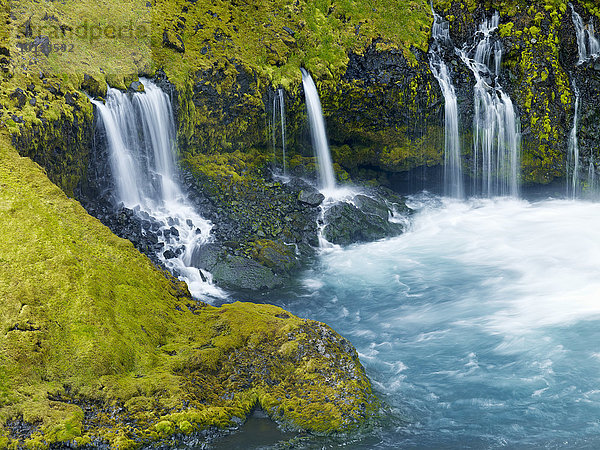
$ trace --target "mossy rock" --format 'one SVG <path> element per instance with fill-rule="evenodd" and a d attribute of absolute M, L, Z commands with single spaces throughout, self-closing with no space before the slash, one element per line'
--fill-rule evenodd
<path fill-rule="evenodd" d="M 29 159 L 20 157 L 5 137 L 0 137 L 0 224 L 4 232 L 0 262 L 0 322 L 3 332 L 0 341 L 0 442 L 3 447 L 34 447 L 108 444 L 115 448 L 134 448 L 162 439 L 170 439 L 176 434 L 234 426 L 258 404 L 275 419 L 291 427 L 322 433 L 351 430 L 365 423 L 378 404 L 371 393 L 370 384 L 351 344 L 325 325 L 297 318 L 275 306 L 234 303 L 217 308 L 191 299 L 185 285 L 157 269 L 127 241 L 118 238 L 48 180 L 41 168 Z"/>

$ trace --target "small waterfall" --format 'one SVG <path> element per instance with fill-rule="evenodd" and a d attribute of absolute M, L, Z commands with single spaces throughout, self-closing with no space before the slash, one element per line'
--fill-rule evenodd
<path fill-rule="evenodd" d="M 446 195 L 458 198 L 463 198 L 463 184 L 460 140 L 459 135 L 459 124 L 457 98 L 450 76 L 449 70 L 442 57 L 442 53 L 445 47 L 453 47 L 449 34 L 449 24 L 434 12 L 434 22 L 432 30 L 433 43 L 430 47 L 429 57 L 430 67 L 441 88 L 445 102 L 445 128 L 444 181 Z"/>
<path fill-rule="evenodd" d="M 282 157 L 282 166 L 284 175 L 288 174 L 287 173 L 286 140 L 286 122 L 285 113 L 284 90 L 279 88 L 273 99 L 272 130 L 272 141 L 275 163 L 277 160 L 277 134 L 279 128 L 280 130 Z M 277 115 L 279 115 L 279 120 L 277 120 Z"/>
<path fill-rule="evenodd" d="M 595 199 L 599 196 L 597 192 L 598 189 L 596 177 L 596 170 L 595 165 L 593 159 L 591 159 L 589 164 L 587 178 L 587 189 L 588 197 Z"/>
<path fill-rule="evenodd" d="M 569 137 L 567 159 L 567 196 L 573 198 L 578 198 L 580 185 L 579 178 L 580 165 L 579 158 L 579 150 L 577 133 L 578 129 L 578 121 L 580 98 L 579 91 L 575 83 L 573 86 L 575 94 L 575 106 L 573 124 Z"/>
<path fill-rule="evenodd" d="M 194 249 L 208 240 L 212 224 L 197 213 L 182 191 L 177 180 L 175 157 L 175 124 L 169 99 L 163 91 L 149 80 L 143 80 L 146 92 L 129 95 L 109 87 L 105 104 L 99 101 L 91 100 L 96 107 L 106 133 L 112 173 L 116 187 L 115 197 L 127 207 L 139 213 L 143 211 L 162 225 L 159 232 L 159 239 L 164 245 L 158 257 L 172 273 L 188 283 L 190 291 L 196 298 L 203 294 L 222 296 L 221 291 L 210 283 L 210 274 L 203 274 L 196 268 L 190 266 Z"/>
<path fill-rule="evenodd" d="M 474 89 L 474 112 L 473 133 L 474 137 L 473 160 L 474 179 L 481 175 L 481 186 L 476 186 L 475 191 L 487 196 L 500 195 L 518 196 L 519 185 L 520 151 L 521 143 L 520 124 L 510 97 L 504 92 L 499 82 L 499 77 L 501 69 L 502 47 L 500 43 L 493 35 L 499 24 L 499 15 L 497 11 L 492 18 L 484 21 L 480 26 L 473 46 L 457 51 L 463 61 L 472 71 L 476 81 Z"/>
<path fill-rule="evenodd" d="M 593 58 L 600 57 L 600 42 L 595 35 L 595 30 L 592 18 L 587 25 L 584 25 L 582 17 L 576 12 L 572 4 L 570 4 L 572 20 L 576 30 L 577 41 L 578 45 L 579 59 L 577 64 L 579 65 Z"/>
<path fill-rule="evenodd" d="M 305 69 L 301 69 L 306 102 L 311 133 L 312 143 L 316 153 L 318 162 L 319 176 L 321 188 L 328 191 L 334 191 L 336 186 L 335 177 L 326 132 L 325 123 L 322 112 L 321 104 L 315 84 L 311 76 Z"/>

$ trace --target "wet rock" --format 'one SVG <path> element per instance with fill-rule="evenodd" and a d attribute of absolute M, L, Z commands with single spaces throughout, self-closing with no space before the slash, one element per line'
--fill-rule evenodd
<path fill-rule="evenodd" d="M 325 196 L 315 189 L 312 190 L 302 189 L 298 195 L 298 201 L 313 207 L 319 206 L 323 201 Z"/>
<path fill-rule="evenodd" d="M 323 230 L 323 235 L 329 241 L 335 244 L 342 245 L 349 245 L 353 243 L 372 241 L 399 234 L 403 232 L 403 225 L 390 222 L 386 219 L 382 219 L 379 215 L 366 213 L 349 203 L 342 202 L 334 205 L 324 213 L 324 220 L 326 224 Z"/>
<path fill-rule="evenodd" d="M 145 92 L 145 88 L 143 84 L 143 83 L 138 80 L 139 81 L 133 81 L 129 86 L 129 91 L 132 92 Z"/>
<path fill-rule="evenodd" d="M 255 242 L 254 259 L 278 273 L 282 273 L 289 272 L 298 267 L 300 262 L 295 252 L 295 246 L 285 244 L 281 242 L 277 242 L 270 240 L 260 240 Z"/>
<path fill-rule="evenodd" d="M 368 214 L 376 215 L 377 216 L 384 220 L 388 220 L 391 212 L 385 203 L 377 200 L 373 198 L 361 194 L 354 197 L 354 201 L 357 207 L 362 211 Z"/>
<path fill-rule="evenodd" d="M 220 261 L 214 266 L 212 271 L 213 279 L 217 285 L 230 289 L 255 291 L 275 288 L 283 285 L 283 281 L 274 274 L 272 270 L 251 259 L 240 256 L 236 256 L 226 255 L 224 259 Z"/>
<path fill-rule="evenodd" d="M 164 252 L 163 253 L 164 258 L 167 259 L 172 259 L 177 257 L 177 254 L 173 251 L 169 249 Z"/>

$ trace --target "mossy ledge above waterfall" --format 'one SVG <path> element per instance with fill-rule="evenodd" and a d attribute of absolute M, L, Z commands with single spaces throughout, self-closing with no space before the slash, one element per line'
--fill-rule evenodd
<path fill-rule="evenodd" d="M 362 426 L 378 406 L 353 346 L 324 324 L 297 318 L 275 306 L 235 303 L 217 308 L 191 299 L 185 285 L 158 270 L 127 241 L 119 239 L 49 181 L 41 168 L 29 159 L 20 157 L 4 137 L 0 137 L 0 224 L 4 232 L 0 262 L 0 326 L 0 448 L 37 448 L 110 444 L 114 448 L 134 448 L 159 440 L 175 443 L 192 434 L 201 439 L 211 430 L 221 430 L 239 425 L 258 404 L 275 420 L 289 427 L 319 433 L 346 431 Z"/>

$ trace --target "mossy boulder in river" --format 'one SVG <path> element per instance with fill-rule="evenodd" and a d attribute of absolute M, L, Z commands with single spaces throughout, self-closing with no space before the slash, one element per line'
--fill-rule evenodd
<path fill-rule="evenodd" d="M 110 446 L 116 448 L 134 448 L 162 439 L 174 444 L 181 436 L 209 429 L 220 429 L 237 425 L 259 404 L 271 417 L 292 427 L 320 433 L 353 430 L 366 420 L 376 407 L 369 382 L 350 343 L 323 324 L 297 318 L 275 306 L 234 303 L 217 308 L 191 299 L 185 285 L 157 269 L 127 241 L 118 238 L 50 182 L 42 170 L 28 158 L 21 158 L 4 137 L 0 137 L 0 224 L 3 230 L 0 260 L 0 447 Z"/>

